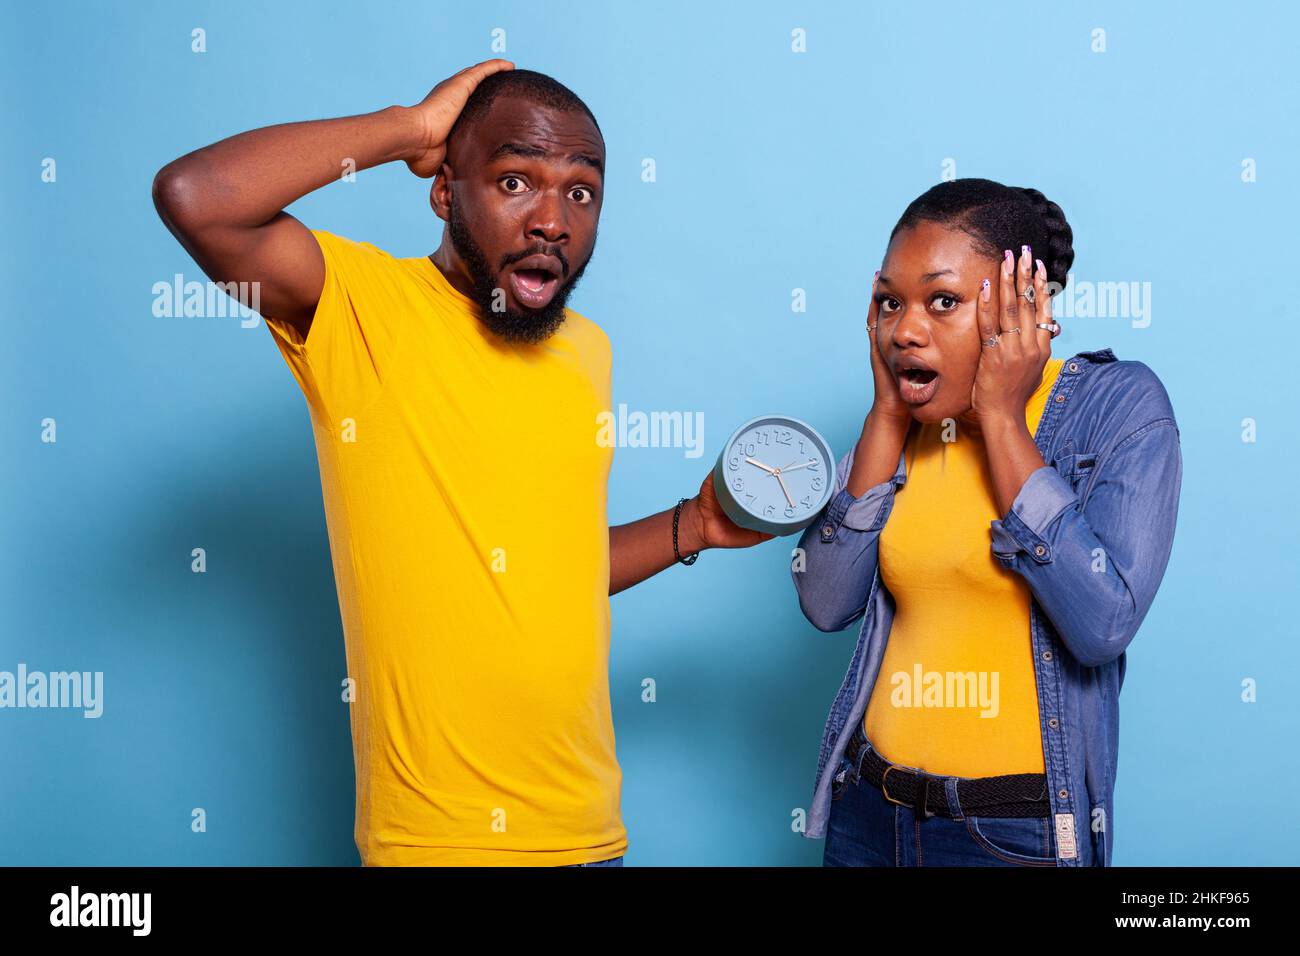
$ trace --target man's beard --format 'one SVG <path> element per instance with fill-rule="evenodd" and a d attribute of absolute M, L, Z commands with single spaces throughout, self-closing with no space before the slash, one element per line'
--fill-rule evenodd
<path fill-rule="evenodd" d="M 491 331 L 510 343 L 537 344 L 549 338 L 564 323 L 566 302 L 586 268 L 590 257 L 571 277 L 567 276 L 568 262 L 561 251 L 536 248 L 507 256 L 500 269 L 543 250 L 561 260 L 565 275 L 560 276 L 560 284 L 550 302 L 543 308 L 524 312 L 510 309 L 505 300 L 505 290 L 499 281 L 499 271 L 494 273 L 481 250 L 470 235 L 453 195 L 448 223 L 452 246 L 468 269 L 473 285 L 471 298 L 478 307 L 481 318 Z"/>

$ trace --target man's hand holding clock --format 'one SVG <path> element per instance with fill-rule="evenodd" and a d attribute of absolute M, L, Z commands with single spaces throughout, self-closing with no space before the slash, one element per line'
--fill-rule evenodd
<path fill-rule="evenodd" d="M 801 530 L 814 520 L 829 499 L 834 483 L 834 457 L 822 437 L 804 422 L 781 416 L 760 416 L 739 427 L 725 444 L 713 470 L 704 478 L 697 496 L 661 513 L 610 530 L 610 595 L 627 588 L 677 562 L 691 564 L 700 551 L 711 548 L 745 548 Z"/>

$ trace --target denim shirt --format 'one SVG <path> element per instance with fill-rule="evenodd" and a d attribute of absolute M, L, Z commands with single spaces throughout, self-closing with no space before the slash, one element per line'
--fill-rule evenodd
<path fill-rule="evenodd" d="M 1078 354 L 1064 361 L 1034 436 L 1045 465 L 1030 473 L 1007 513 L 990 523 L 992 555 L 1002 566 L 1019 574 L 1031 590 L 1030 633 L 1044 758 L 1058 866 L 1110 866 L 1114 835 L 1113 795 L 1117 762 L 1119 698 L 1125 671 L 1125 653 L 1151 605 L 1170 558 L 1182 478 L 1180 436 L 1168 395 L 1154 372 L 1140 361 L 1118 360 L 1110 348 Z M 855 497 L 846 488 L 855 448 L 838 463 L 834 495 L 818 519 L 803 532 L 791 567 L 802 612 L 819 631 L 838 632 L 862 617 L 855 649 L 825 726 L 806 837 L 823 838 L 830 812 L 832 785 L 846 763 L 845 750 L 856 726 L 862 722 L 882 661 L 895 609 L 894 597 L 884 588 L 878 564 L 878 538 L 891 512 L 896 489 L 906 483 L 905 451 L 893 477 Z"/>

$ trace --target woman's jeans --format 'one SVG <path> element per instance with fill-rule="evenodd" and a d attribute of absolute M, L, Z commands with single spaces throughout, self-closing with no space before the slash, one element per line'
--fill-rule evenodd
<path fill-rule="evenodd" d="M 844 777 L 834 783 L 824 851 L 824 866 L 1056 866 L 1048 817 L 1016 818 L 971 816 L 954 807 L 961 819 L 937 815 L 919 819 L 913 808 L 888 801 L 880 789 L 859 777 L 859 768 L 846 758 L 840 762 Z"/>

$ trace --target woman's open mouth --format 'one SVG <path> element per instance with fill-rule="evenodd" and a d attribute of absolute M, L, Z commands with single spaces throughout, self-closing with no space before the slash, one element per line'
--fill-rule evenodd
<path fill-rule="evenodd" d="M 938 372 L 930 369 L 918 368 L 907 368 L 902 370 L 897 374 L 901 399 L 910 404 L 920 405 L 930 400 L 937 391 L 940 377 Z"/>
<path fill-rule="evenodd" d="M 553 273 L 542 269 L 521 269 L 509 272 L 509 279 L 515 299 L 527 309 L 542 309 L 550 303 L 559 287 L 559 276 Z"/>

